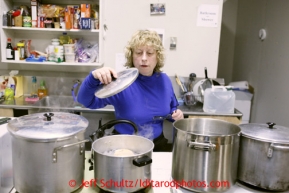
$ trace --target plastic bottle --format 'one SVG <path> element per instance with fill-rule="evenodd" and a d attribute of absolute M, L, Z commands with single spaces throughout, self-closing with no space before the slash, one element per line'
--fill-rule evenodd
<path fill-rule="evenodd" d="M 67 44 L 69 44 L 70 40 L 70 36 L 68 36 L 66 32 L 64 32 L 62 33 L 64 34 L 59 37 L 60 45 Z"/>
<path fill-rule="evenodd" d="M 11 38 L 9 38 L 7 39 L 6 54 L 6 59 L 9 60 L 13 60 L 14 58 L 14 52 L 11 42 Z"/>
<path fill-rule="evenodd" d="M 43 79 L 40 83 L 40 86 L 38 90 L 38 96 L 40 99 L 46 96 L 47 96 L 47 90 L 45 85 L 45 81 Z"/>
<path fill-rule="evenodd" d="M 9 76 L 6 88 L 5 89 L 5 95 L 4 93 L 5 100 L 10 101 L 8 100 L 13 100 L 14 98 L 16 85 L 13 77 L 17 74 L 18 74 L 18 71 L 16 70 L 12 70 L 9 74 Z"/>
<path fill-rule="evenodd" d="M 37 80 L 35 76 L 32 76 L 32 80 L 31 95 L 33 97 L 37 97 Z"/>
<path fill-rule="evenodd" d="M 29 12 L 23 11 L 22 16 L 23 21 L 22 24 L 23 27 L 32 27 L 32 23 L 31 14 L 30 16 Z"/>
<path fill-rule="evenodd" d="M 3 26 L 7 26 L 7 12 L 5 10 L 3 13 L 3 23 L 2 24 Z"/>

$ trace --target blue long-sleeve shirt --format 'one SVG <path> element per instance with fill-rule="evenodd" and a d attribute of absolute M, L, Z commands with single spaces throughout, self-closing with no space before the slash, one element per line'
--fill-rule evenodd
<path fill-rule="evenodd" d="M 178 103 L 176 99 L 170 79 L 165 73 L 155 73 L 151 76 L 144 76 L 140 74 L 134 82 L 127 88 L 121 92 L 110 97 L 102 99 L 96 97 L 94 94 L 97 88 L 100 84 L 99 80 L 93 77 L 92 73 L 90 73 L 83 82 L 79 90 L 78 97 L 78 102 L 91 109 L 95 109 L 104 107 L 107 105 L 113 105 L 115 109 L 115 115 L 116 119 L 126 119 L 135 123 L 138 128 L 138 134 L 150 139 L 154 139 L 162 134 L 163 126 L 163 120 L 153 120 L 153 116 L 163 116 L 170 114 L 177 109 Z M 122 134 L 132 134 L 134 130 L 132 126 L 128 124 L 122 123 L 114 126 L 116 131 Z"/>

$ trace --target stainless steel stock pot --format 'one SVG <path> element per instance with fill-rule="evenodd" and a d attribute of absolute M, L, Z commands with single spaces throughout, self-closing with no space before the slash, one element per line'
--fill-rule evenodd
<path fill-rule="evenodd" d="M 113 135 L 103 137 L 93 142 L 92 147 L 94 154 L 94 176 L 97 181 L 97 185 L 102 189 L 112 192 L 134 192 L 144 188 L 147 188 L 139 182 L 145 182 L 151 179 L 151 173 L 152 153 L 154 146 L 153 142 L 146 138 L 140 136 L 132 135 Z M 129 154 L 120 154 L 116 155 L 115 151 L 124 150 L 123 152 L 132 152 Z"/>
<path fill-rule="evenodd" d="M 88 125 L 88 121 L 84 117 L 70 113 L 56 112 L 50 113 L 38 113 L 24 116 L 14 119 L 8 123 L 8 130 L 12 136 L 12 153 L 14 186 L 17 192 L 26 193 L 64 193 L 73 192 L 81 186 L 84 176 L 84 155 L 85 151 L 84 147 L 84 143 L 88 141 L 84 139 L 84 133 Z M 73 186 L 68 182 L 72 180 L 75 182 Z"/>
<path fill-rule="evenodd" d="M 220 192 L 228 190 L 236 182 L 240 132 L 241 130 L 239 126 L 228 122 L 215 119 L 205 118 L 187 118 L 174 122 L 174 126 L 176 130 L 174 148 L 173 146 L 172 174 L 172 178 L 181 186 L 186 189 L 199 192 Z"/>
<path fill-rule="evenodd" d="M 240 150 L 239 156 L 238 179 L 244 182 L 252 185 L 258 187 L 272 191 L 279 191 L 277 192 L 285 191 L 289 189 L 289 169 L 288 165 L 289 155 L 289 128 L 277 125 L 269 121 L 267 124 L 252 123 L 240 125 L 241 129 Z"/>

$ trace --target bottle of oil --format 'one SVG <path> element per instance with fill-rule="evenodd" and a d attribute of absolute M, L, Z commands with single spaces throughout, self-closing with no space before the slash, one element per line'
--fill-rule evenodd
<path fill-rule="evenodd" d="M 45 85 L 45 81 L 43 79 L 40 83 L 40 86 L 38 90 L 38 96 L 40 99 L 46 96 L 47 96 L 47 90 Z"/>
<path fill-rule="evenodd" d="M 59 37 L 60 45 L 67 44 L 71 43 L 70 42 L 70 36 L 68 36 L 66 32 L 64 32 L 62 33 L 64 34 Z"/>

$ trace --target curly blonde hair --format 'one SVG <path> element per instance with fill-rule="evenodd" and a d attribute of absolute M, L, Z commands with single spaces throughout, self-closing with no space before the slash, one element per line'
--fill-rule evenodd
<path fill-rule="evenodd" d="M 156 50 L 157 56 L 157 63 L 154 72 L 161 72 L 161 69 L 164 65 L 164 58 L 165 60 L 164 52 L 164 48 L 160 37 L 155 31 L 145 30 L 138 30 L 132 37 L 125 48 L 125 56 L 127 60 L 124 66 L 130 68 L 134 67 L 133 60 L 133 53 L 134 49 L 136 49 L 141 46 L 151 46 Z"/>

